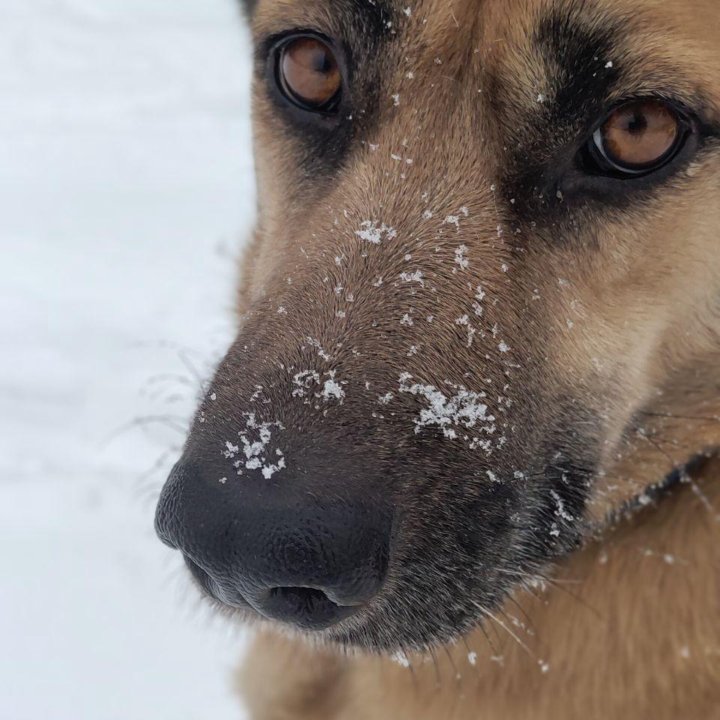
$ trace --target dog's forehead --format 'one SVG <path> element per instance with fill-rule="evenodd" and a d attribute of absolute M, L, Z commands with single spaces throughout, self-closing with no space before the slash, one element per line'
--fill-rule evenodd
<path fill-rule="evenodd" d="M 524 31 L 541 21 L 543 16 L 552 13 L 629 21 L 640 13 L 651 20 L 655 17 L 660 27 L 703 39 L 720 37 L 720 30 L 710 21 L 718 16 L 717 0 L 245 0 L 257 28 L 270 32 L 279 27 L 303 27 L 333 30 L 351 26 L 379 36 L 396 36 L 410 32 L 441 44 L 449 42 L 456 44 L 464 38 L 471 41 L 484 32 L 496 33 L 517 30 Z"/>
<path fill-rule="evenodd" d="M 360 48 L 360 52 L 384 65 L 383 75 L 403 71 L 408 61 L 444 63 L 447 71 L 469 76 L 509 64 L 530 81 L 538 80 L 532 74 L 546 71 L 532 64 L 542 40 L 542 28 L 553 22 L 555 30 L 591 42 L 602 38 L 609 53 L 630 55 L 634 66 L 630 71 L 640 77 L 662 64 L 661 72 L 685 71 L 708 97 L 720 97 L 720 22 L 720 8 L 714 0 L 257 0 L 252 5 L 253 30 L 258 41 L 295 29 L 312 29 Z"/>

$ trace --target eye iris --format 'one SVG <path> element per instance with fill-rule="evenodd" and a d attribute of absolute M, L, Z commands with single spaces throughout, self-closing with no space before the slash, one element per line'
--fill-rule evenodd
<path fill-rule="evenodd" d="M 288 43 L 283 50 L 280 65 L 280 74 L 283 88 L 290 97 L 302 105 L 315 109 L 321 108 L 335 98 L 341 88 L 341 75 L 334 54 L 326 44 L 315 38 L 298 38 Z"/>
<path fill-rule="evenodd" d="M 650 167 L 662 161 L 675 146 L 680 135 L 680 122 L 676 113 L 667 105 L 659 101 L 648 100 L 623 106 L 613 112 L 601 129 L 602 149 L 608 160 L 620 167 L 632 170 Z"/>

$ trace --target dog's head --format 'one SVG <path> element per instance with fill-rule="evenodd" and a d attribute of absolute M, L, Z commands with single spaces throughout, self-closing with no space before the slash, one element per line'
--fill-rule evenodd
<path fill-rule="evenodd" d="M 664 404 L 715 393 L 720 336 L 720 13 L 714 0 L 401 0 L 260 0 L 249 7 L 255 41 L 254 119 L 260 214 L 239 297 L 241 328 L 202 402 L 182 457 L 162 493 L 157 522 L 162 539 L 182 550 L 195 577 L 211 597 L 246 616 L 266 617 L 313 631 L 318 637 L 376 649 L 423 647 L 453 638 L 478 622 L 517 586 L 583 539 L 592 518 L 634 496 L 645 484 L 604 480 L 630 449 L 639 418 Z M 688 457 L 711 442 L 700 433 L 677 451 Z"/>

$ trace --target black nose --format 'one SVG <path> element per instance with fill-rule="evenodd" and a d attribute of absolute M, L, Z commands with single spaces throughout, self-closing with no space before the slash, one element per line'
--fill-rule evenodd
<path fill-rule="evenodd" d="M 181 462 L 175 467 L 162 492 L 156 515 L 156 532 L 165 543 L 181 550 L 194 576 L 211 596 L 232 607 L 251 607 L 265 617 L 286 622 L 307 629 L 324 629 L 354 614 L 377 594 L 386 575 L 391 528 L 391 512 L 362 494 L 362 489 L 346 483 L 332 489 L 308 482 L 285 471 L 270 479 L 245 476 L 220 477 L 203 463 Z"/>

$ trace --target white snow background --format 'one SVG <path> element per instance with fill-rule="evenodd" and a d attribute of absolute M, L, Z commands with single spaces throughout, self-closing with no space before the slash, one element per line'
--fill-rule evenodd
<path fill-rule="evenodd" d="M 249 129 L 250 42 L 233 0 L 0 0 L 0 567 L 0 720 L 223 720 L 243 717 L 231 688 L 231 671 L 242 653 L 243 635 L 210 616 L 187 581 L 179 559 L 156 540 L 152 525 L 156 495 L 175 457 L 200 384 L 231 338 L 234 261 L 252 220 L 254 195 Z"/>

